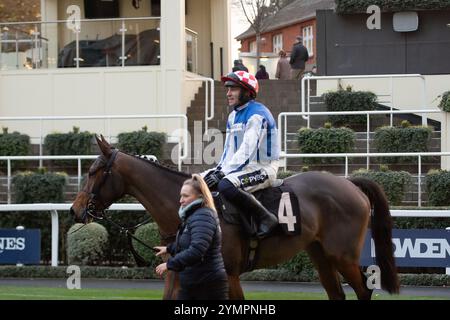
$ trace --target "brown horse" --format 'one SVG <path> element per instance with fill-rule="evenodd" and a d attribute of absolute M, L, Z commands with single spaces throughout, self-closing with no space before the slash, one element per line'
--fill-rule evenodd
<path fill-rule="evenodd" d="M 302 233 L 298 236 L 277 235 L 261 240 L 255 269 L 278 264 L 290 259 L 301 250 L 305 249 L 318 271 L 320 279 L 330 299 L 345 299 L 338 272 L 344 277 L 355 291 L 359 299 L 370 299 L 372 292 L 367 286 L 365 277 L 359 266 L 359 260 L 369 221 L 372 225 L 372 234 L 376 248 L 376 260 L 381 272 L 381 287 L 391 293 L 398 293 L 399 286 L 391 242 L 391 218 L 386 198 L 379 186 L 367 179 L 353 179 L 352 181 L 326 173 L 316 172 L 309 172 L 286 178 L 284 183 L 292 188 L 297 196 L 302 217 Z M 172 170 L 155 163 L 120 152 L 112 148 L 103 138 L 96 140 L 102 153 L 89 169 L 89 177 L 84 188 L 77 196 L 71 209 L 76 221 L 86 223 L 124 195 L 128 194 L 136 198 L 149 212 L 159 227 L 163 243 L 176 233 L 180 221 L 177 213 L 179 205 L 179 192 L 183 183 L 190 175 Z M 227 224 L 221 218 L 221 225 L 223 232 L 223 255 L 227 272 L 229 276 L 230 299 L 243 299 L 244 295 L 240 283 L 239 276 L 244 272 L 249 245 L 249 240 L 236 225 Z M 176 298 L 177 284 L 176 280 L 170 285 L 173 274 L 169 273 L 166 279 L 164 299 Z"/>

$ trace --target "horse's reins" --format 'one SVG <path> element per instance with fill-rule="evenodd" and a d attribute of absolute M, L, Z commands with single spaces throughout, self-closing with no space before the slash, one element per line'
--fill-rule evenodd
<path fill-rule="evenodd" d="M 106 216 L 104 211 L 106 208 L 104 204 L 98 198 L 99 193 L 101 188 L 105 183 L 107 179 L 111 174 L 111 169 L 114 161 L 118 153 L 118 149 L 113 149 L 112 153 L 105 166 L 103 173 L 102 178 L 98 184 L 93 186 L 92 191 L 89 193 L 85 191 L 81 191 L 89 194 L 89 199 L 83 213 L 82 220 L 85 221 L 86 217 L 89 216 L 94 219 L 101 220 L 105 218 Z M 101 210 L 96 209 L 96 203 L 97 201 L 101 202 L 102 206 Z M 89 172 L 89 176 L 94 175 L 97 171 L 97 170 L 93 172 Z"/>
<path fill-rule="evenodd" d="M 81 191 L 89 194 L 89 199 L 83 213 L 82 220 L 85 221 L 86 217 L 89 216 L 95 220 L 104 220 L 116 227 L 120 230 L 120 233 L 126 234 L 129 240 L 130 247 L 132 251 L 142 262 L 146 262 L 134 249 L 132 245 L 131 238 L 133 239 L 145 247 L 153 251 L 157 251 L 151 246 L 141 240 L 129 231 L 134 230 L 150 221 L 150 218 L 147 219 L 131 227 L 124 227 L 117 223 L 106 215 L 105 211 L 107 208 L 99 198 L 100 189 L 105 183 L 107 179 L 111 174 L 111 169 L 118 153 L 118 149 L 113 149 L 110 157 L 104 167 L 102 178 L 98 184 L 94 185 L 91 192 Z M 175 235 L 162 235 L 160 232 L 160 237 L 164 242 L 175 237 Z M 96 208 L 96 202 L 100 202 L 102 206 L 101 210 Z M 85 224 L 73 232 L 73 233 L 78 231 L 85 226 Z M 98 170 L 89 173 L 90 176 L 94 175 Z"/>

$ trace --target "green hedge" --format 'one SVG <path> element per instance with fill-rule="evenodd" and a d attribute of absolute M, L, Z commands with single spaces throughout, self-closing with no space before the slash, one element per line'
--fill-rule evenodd
<path fill-rule="evenodd" d="M 447 91 L 443 93 L 442 98 L 439 105 L 439 108 L 443 110 L 443 111 L 450 112 L 450 91 Z"/>
<path fill-rule="evenodd" d="M 450 226 L 450 218 L 442 217 L 438 218 L 422 217 L 424 218 L 414 217 L 393 217 L 393 228 L 398 229 L 445 229 Z M 423 207 L 420 209 L 424 209 Z"/>
<path fill-rule="evenodd" d="M 345 128 L 323 128 L 315 129 L 303 128 L 298 131 L 298 143 L 300 148 L 300 152 L 305 153 L 348 153 L 352 151 L 355 144 L 355 134 L 351 129 Z M 304 163 L 329 163 L 344 162 L 343 158 L 303 158 Z"/>
<path fill-rule="evenodd" d="M 117 227 L 108 222 L 103 220 L 98 222 L 107 229 L 109 236 L 110 234 L 109 241 L 110 246 L 109 251 L 109 265 L 120 265 L 135 266 L 136 264 L 128 243 L 127 236 L 121 232 Z M 146 211 L 122 211 L 119 210 L 115 211 L 109 211 L 107 214 L 109 219 L 122 226 L 130 228 L 144 221 L 150 217 L 151 221 L 153 221 Z M 118 201 L 118 203 L 136 203 L 136 200 L 130 196 L 126 196 Z"/>
<path fill-rule="evenodd" d="M 82 279 L 91 279 L 95 278 L 100 279 L 159 279 L 151 268 L 135 268 L 113 267 L 87 266 L 80 266 L 81 275 Z M 0 266 L 0 278 L 4 279 L 11 278 L 42 278 L 67 279 L 67 266 L 49 267 L 51 266 L 25 266 L 21 267 L 11 266 Z M 242 274 L 239 278 L 243 281 L 287 281 L 310 282 L 319 282 L 317 273 L 299 275 L 284 269 L 259 269 L 254 271 Z M 399 274 L 400 282 L 403 285 L 430 286 L 450 286 L 450 276 L 443 274 Z"/>
<path fill-rule="evenodd" d="M 23 172 L 15 176 L 12 181 L 12 190 L 15 196 L 14 203 L 59 203 L 63 202 L 63 194 L 67 179 L 67 176 L 63 173 L 46 173 L 41 171 L 36 173 L 30 172 Z M 41 229 L 41 258 L 45 263 L 49 263 L 51 258 L 51 216 L 49 211 L 40 212 L 33 211 L 29 212 L 7 212 L 0 214 L 0 228 L 14 228 L 20 224 L 28 229 Z M 68 216 L 60 215 L 60 233 L 65 234 L 65 228 Z M 60 237 L 60 246 L 59 251 L 60 257 L 65 257 L 64 237 Z"/>
<path fill-rule="evenodd" d="M 67 234 L 67 247 L 68 265 L 100 265 L 106 262 L 108 243 L 108 233 L 103 226 L 94 222 L 84 225 L 80 223 L 74 224 L 69 230 Z"/>
<path fill-rule="evenodd" d="M 410 126 L 408 121 L 402 122 L 403 127 L 381 127 L 376 129 L 374 138 L 374 142 L 377 152 L 382 153 L 395 153 L 418 152 L 428 152 L 428 144 L 431 138 L 432 130 L 430 127 L 420 126 Z M 417 157 L 382 157 L 382 161 L 386 163 L 417 163 Z"/>
<path fill-rule="evenodd" d="M 166 141 L 166 134 L 158 132 L 147 132 L 147 128 L 143 127 L 142 131 L 138 131 L 123 133 L 118 134 L 118 148 L 123 151 L 131 154 L 148 155 L 155 155 L 158 159 L 162 157 L 163 153 L 163 147 Z"/>
<path fill-rule="evenodd" d="M 137 238 L 152 247 L 160 245 L 161 240 L 159 234 L 158 227 L 156 223 L 149 223 L 137 228 L 134 234 Z M 138 254 L 145 259 L 145 261 L 150 263 L 150 267 L 154 268 L 163 261 L 160 257 L 156 257 L 155 252 L 154 252 L 137 241 L 133 239 L 133 246 Z"/>
<path fill-rule="evenodd" d="M 428 195 L 428 204 L 432 206 L 446 206 L 450 205 L 450 172 L 446 170 L 430 170 L 426 176 L 426 187 Z"/>
<path fill-rule="evenodd" d="M 281 171 L 282 170 L 278 171 L 277 175 L 277 179 L 286 179 L 286 178 L 299 173 L 300 172 L 290 171 L 291 170 Z"/>
<path fill-rule="evenodd" d="M 317 273 L 309 257 L 306 252 L 300 252 L 288 261 L 282 264 L 278 265 L 278 268 L 284 269 L 297 275 L 305 277 L 311 277 L 311 278 L 315 277 Z"/>
<path fill-rule="evenodd" d="M 41 203 L 54 202 L 59 203 L 64 202 L 64 188 L 66 185 L 68 177 L 66 173 L 47 173 L 42 170 L 38 172 L 32 172 L 30 171 L 22 172 L 13 177 L 12 181 L 13 187 L 13 191 L 15 195 L 15 203 Z"/>
<path fill-rule="evenodd" d="M 397 205 L 401 203 L 403 199 L 405 191 L 406 186 L 412 182 L 412 176 L 408 172 L 402 171 L 375 171 L 363 169 L 353 171 L 352 176 L 355 177 L 365 177 L 371 180 L 376 182 L 382 186 L 389 201 L 390 205 Z"/>
<path fill-rule="evenodd" d="M 80 266 L 81 278 L 90 279 L 88 278 L 109 279 L 150 279 L 155 278 L 153 271 L 149 268 L 138 268 L 116 267 L 92 266 Z M 0 266 L 0 278 L 44 278 L 67 279 L 68 275 L 67 271 L 67 266 L 60 266 L 56 267 L 46 266 L 25 266 L 21 267 L 11 266 Z"/>
<path fill-rule="evenodd" d="M 323 98 L 328 111 L 368 111 L 375 110 L 377 105 L 377 97 L 373 92 L 357 91 L 354 92 L 350 89 L 346 90 L 340 90 L 323 94 Z M 334 126 L 350 126 L 356 124 L 366 124 L 367 120 L 366 115 L 333 115 L 328 117 Z"/>
<path fill-rule="evenodd" d="M 395 12 L 399 11 L 420 10 L 433 10 L 450 9 L 450 0 L 336 0 L 336 13 L 366 13 L 367 8 L 371 5 L 378 5 L 383 12 Z"/>
<path fill-rule="evenodd" d="M 8 128 L 3 127 L 3 131 L 0 135 L 0 156 L 25 156 L 30 154 L 31 147 L 30 140 L 29 136 L 18 132 L 8 133 Z M 22 161 L 12 161 L 12 168 L 16 168 L 24 163 Z M 6 166 L 7 161 L 0 161 L 0 166 Z"/>
<path fill-rule="evenodd" d="M 153 268 L 126 268 L 91 266 L 80 266 L 81 277 L 87 279 L 161 279 L 155 275 Z M 49 267 L 51 266 L 26 266 L 22 267 L 10 266 L 0 266 L 0 278 L 4 279 L 11 278 L 29 278 L 27 279 L 40 278 L 67 279 L 67 266 Z M 245 273 L 240 276 L 241 281 L 287 281 L 310 282 L 319 282 L 318 274 L 305 274 L 299 275 L 284 269 L 260 269 Z M 428 286 L 450 286 L 450 276 L 443 274 L 399 274 L 400 284 L 405 285 Z"/>
<path fill-rule="evenodd" d="M 91 148 L 93 144 L 94 135 L 88 131 L 80 132 L 78 127 L 73 127 L 73 132 L 65 133 L 55 133 L 49 134 L 45 137 L 44 142 L 44 149 L 46 154 L 53 155 L 88 155 L 92 154 Z M 76 165 L 77 161 L 75 160 L 58 160 L 53 163 L 60 165 Z M 90 161 L 83 161 L 84 164 Z"/>

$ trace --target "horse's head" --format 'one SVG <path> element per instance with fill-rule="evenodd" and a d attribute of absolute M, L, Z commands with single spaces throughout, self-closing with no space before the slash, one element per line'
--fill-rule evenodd
<path fill-rule="evenodd" d="M 88 177 L 82 190 L 77 195 L 70 210 L 76 222 L 86 223 L 96 219 L 102 219 L 104 210 L 124 195 L 124 186 L 122 178 L 117 169 L 118 165 L 116 161 L 118 150 L 114 149 L 101 135 L 101 140 L 96 136 L 97 143 L 101 151 L 101 154 L 90 167 Z"/>

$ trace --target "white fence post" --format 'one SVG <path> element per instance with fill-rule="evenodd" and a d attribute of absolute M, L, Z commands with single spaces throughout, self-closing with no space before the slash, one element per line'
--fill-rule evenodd
<path fill-rule="evenodd" d="M 54 268 L 58 266 L 58 254 L 59 234 L 59 223 L 58 214 L 57 210 L 51 210 L 51 231 L 52 235 L 51 256 L 51 264 Z"/>

